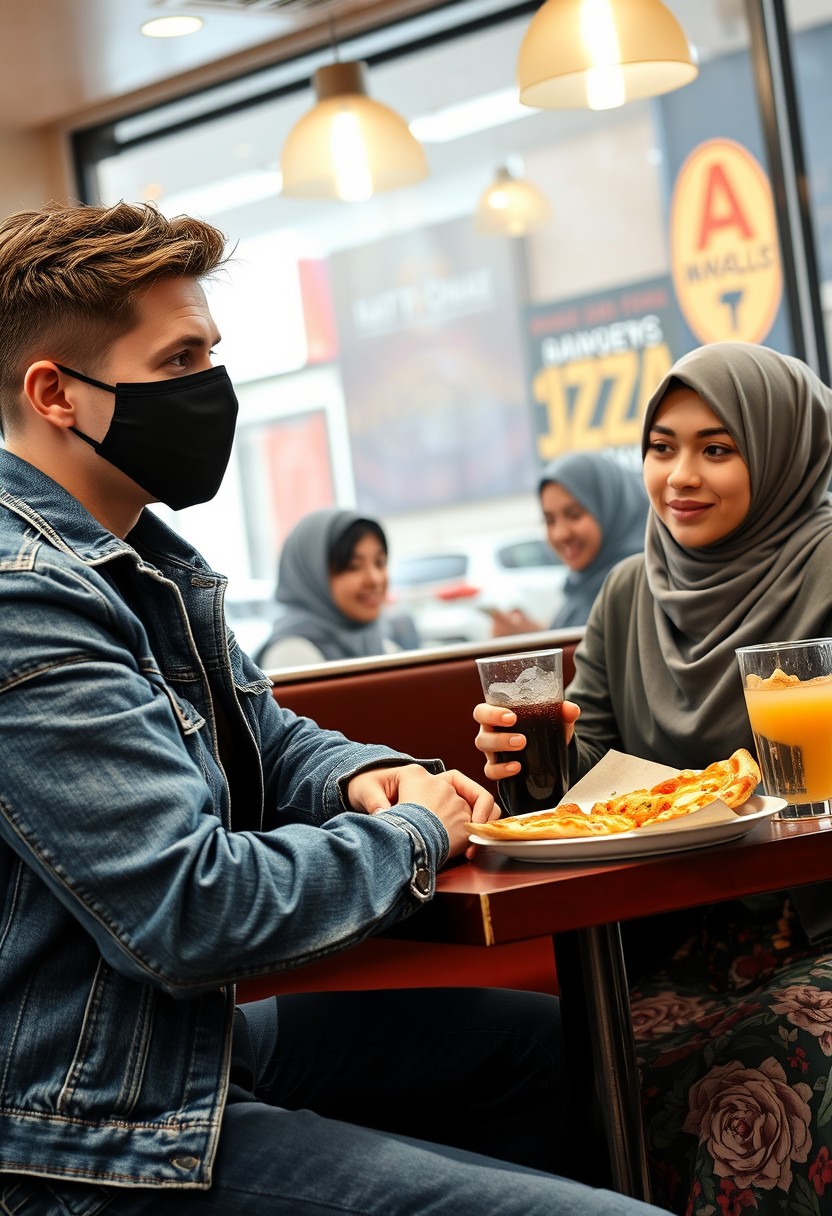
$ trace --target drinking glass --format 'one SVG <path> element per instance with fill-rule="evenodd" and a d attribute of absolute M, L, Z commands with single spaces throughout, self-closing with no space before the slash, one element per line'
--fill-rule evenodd
<path fill-rule="evenodd" d="M 736 649 L 742 679 L 747 710 L 754 737 L 766 793 L 786 800 L 789 804 L 779 815 L 782 820 L 830 814 L 832 795 L 832 638 L 764 644 Z"/>
<path fill-rule="evenodd" d="M 562 649 L 551 649 L 476 659 L 486 703 L 512 709 L 518 718 L 514 726 L 495 728 L 508 733 L 523 733 L 526 738 L 526 747 L 520 752 L 501 752 L 496 755 L 499 761 L 520 761 L 520 772 L 499 782 L 500 800 L 507 814 L 514 815 L 555 807 L 561 800 L 568 787 L 568 768 L 565 729 L 562 716 L 563 692 Z"/>

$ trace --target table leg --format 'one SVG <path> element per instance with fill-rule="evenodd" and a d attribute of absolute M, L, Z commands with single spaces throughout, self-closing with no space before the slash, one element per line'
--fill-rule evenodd
<path fill-rule="evenodd" d="M 649 1202 L 651 1197 L 629 999 L 619 925 L 615 923 L 554 935 L 554 944 L 568 1057 L 575 1068 L 576 1082 L 572 1087 L 573 1101 L 580 1102 L 581 1093 L 588 1095 L 593 1106 L 583 1125 L 592 1141 L 595 1128 L 608 1148 L 610 1184 L 619 1192 Z M 597 1141 L 588 1145 L 596 1186 L 598 1182 Z M 587 1078 L 587 1066 L 591 1066 L 591 1078 Z"/>

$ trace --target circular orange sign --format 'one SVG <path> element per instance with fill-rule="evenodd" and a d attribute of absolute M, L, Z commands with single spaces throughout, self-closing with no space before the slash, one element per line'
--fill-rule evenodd
<path fill-rule="evenodd" d="M 782 272 L 776 218 L 769 179 L 758 161 L 740 144 L 723 138 L 703 142 L 689 155 L 679 171 L 672 198 L 670 224 L 670 246 L 673 281 L 680 308 L 692 332 L 703 343 L 725 340 L 763 342 L 775 320 L 782 295 Z"/>

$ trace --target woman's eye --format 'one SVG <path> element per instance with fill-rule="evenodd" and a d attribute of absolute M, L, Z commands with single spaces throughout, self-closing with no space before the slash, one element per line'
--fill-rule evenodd
<path fill-rule="evenodd" d="M 705 454 L 709 456 L 719 457 L 734 454 L 734 449 L 718 444 L 709 444 L 704 450 Z"/>
<path fill-rule="evenodd" d="M 657 454 L 665 454 L 669 452 L 670 448 L 668 444 L 661 440 L 651 440 L 649 444 L 649 449 Z"/>

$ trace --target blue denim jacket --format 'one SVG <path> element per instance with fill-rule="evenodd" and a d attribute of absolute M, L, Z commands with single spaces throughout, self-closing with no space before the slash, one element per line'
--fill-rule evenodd
<path fill-rule="evenodd" d="M 7 451 L 0 451 L 0 1129 L 0 1172 L 121 1185 L 209 1187 L 228 1075 L 234 980 L 289 968 L 340 950 L 413 910 L 433 893 L 434 873 L 448 853 L 448 838 L 438 818 L 414 804 L 373 816 L 348 811 L 342 798 L 346 780 L 358 770 L 402 756 L 383 747 L 357 745 L 277 706 L 267 680 L 226 632 L 223 613 L 224 579 L 149 511 L 125 542 L 105 530 L 62 487 Z"/>

